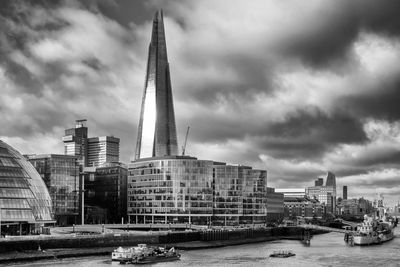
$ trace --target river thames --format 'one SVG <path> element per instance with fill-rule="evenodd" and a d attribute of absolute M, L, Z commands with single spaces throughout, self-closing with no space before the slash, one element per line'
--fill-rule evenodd
<path fill-rule="evenodd" d="M 400 231 L 397 229 L 396 238 L 390 241 L 380 245 L 361 247 L 355 246 L 353 247 L 346 245 L 343 239 L 343 234 L 337 233 L 331 233 L 314 236 L 309 247 L 299 241 L 285 240 L 259 243 L 226 247 L 213 249 L 208 249 L 185 251 L 181 251 L 182 256 L 180 261 L 152 264 L 146 266 L 168 266 L 166 267 L 181 266 L 247 266 L 400 266 Z M 72 267 L 105 266 L 103 267 L 123 266 L 116 262 L 111 262 L 109 256 L 94 257 L 73 258 L 58 260 L 50 260 L 19 264 L 12 264 L 12 266 L 33 266 L 37 267 L 42 266 Z M 291 250 L 297 255 L 293 257 L 281 259 L 268 257 L 272 252 L 279 249 Z"/>

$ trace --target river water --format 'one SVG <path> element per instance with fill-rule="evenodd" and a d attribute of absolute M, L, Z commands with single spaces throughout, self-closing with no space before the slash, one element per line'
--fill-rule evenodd
<path fill-rule="evenodd" d="M 234 246 L 212 249 L 207 249 L 187 251 L 181 251 L 182 256 L 180 261 L 151 264 L 145 266 L 169 267 L 200 266 L 285 266 L 395 266 L 400 266 L 400 230 L 397 229 L 396 238 L 390 241 L 380 245 L 362 247 L 356 246 L 352 247 L 345 244 L 343 239 L 344 235 L 339 233 L 331 233 L 315 236 L 311 239 L 311 243 L 308 247 L 299 241 L 285 240 L 252 244 Z M 102 266 L 106 267 L 125 266 L 134 266 L 132 265 L 121 265 L 116 262 L 111 262 L 108 256 L 95 257 L 73 258 L 58 260 L 50 260 L 19 264 L 14 264 L 11 266 L 29 266 L 86 267 Z M 297 255 L 289 258 L 270 258 L 269 255 L 275 250 L 281 250 L 279 249 L 291 250 Z"/>

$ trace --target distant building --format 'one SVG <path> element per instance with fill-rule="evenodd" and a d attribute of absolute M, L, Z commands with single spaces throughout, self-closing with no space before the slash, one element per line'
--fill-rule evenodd
<path fill-rule="evenodd" d="M 64 155 L 76 156 L 79 163 L 83 166 L 87 166 L 87 147 L 88 129 L 85 124 L 86 120 L 76 120 L 76 124 L 75 128 L 65 129 L 65 135 L 62 139 L 64 143 Z"/>
<path fill-rule="evenodd" d="M 324 186 L 317 186 L 309 187 L 307 190 L 307 194 L 310 198 L 314 198 L 316 199 L 321 203 L 326 205 L 326 211 L 334 214 L 336 211 L 336 180 L 335 176 L 332 172 L 328 172 L 327 176 L 326 185 Z"/>
<path fill-rule="evenodd" d="M 62 139 L 64 143 L 65 151 L 65 155 L 77 156 L 79 164 L 83 167 L 97 167 L 106 163 L 119 162 L 119 147 L 120 139 L 112 136 L 105 136 L 88 138 L 88 127 L 86 127 L 86 119 L 82 120 L 77 120 L 75 128 L 72 128 L 65 130 L 65 135 Z"/>
<path fill-rule="evenodd" d="M 49 223 L 54 224 L 53 218 L 52 203 L 48 190 L 43 180 L 33 166 L 17 151 L 7 144 L 0 140 L 0 217 L 1 221 L 0 225 L 1 235 L 23 235 L 33 233 L 40 233 L 43 225 Z M 7 242 L 2 244 L 2 246 L 7 246 Z"/>
<path fill-rule="evenodd" d="M 334 187 L 336 190 L 336 178 L 335 174 L 331 173 L 333 172 L 328 172 L 327 175 L 326 182 L 326 186 Z"/>
<path fill-rule="evenodd" d="M 275 192 L 275 188 L 267 187 L 267 222 L 277 222 L 281 221 L 284 217 L 284 194 Z"/>
<path fill-rule="evenodd" d="M 299 197 L 301 198 L 307 196 L 307 190 L 304 188 L 275 188 L 275 192 L 278 193 L 282 193 L 286 199 L 286 197 Z"/>
<path fill-rule="evenodd" d="M 323 186 L 323 178 L 317 178 L 315 181 L 315 186 Z"/>
<path fill-rule="evenodd" d="M 347 186 L 343 186 L 343 198 L 345 201 L 348 197 L 347 196 L 347 191 L 348 187 Z"/>
<path fill-rule="evenodd" d="M 79 166 L 77 162 L 77 158 L 75 156 L 51 154 L 44 155 L 29 155 L 28 159 L 36 169 L 42 178 L 46 185 L 53 203 L 53 208 L 57 224 L 62 226 L 71 225 L 78 222 L 79 210 Z"/>
<path fill-rule="evenodd" d="M 109 136 L 104 136 L 100 137 L 94 137 L 88 138 L 88 166 L 94 167 L 98 167 L 108 163 L 114 162 L 115 163 L 119 162 L 119 151 L 120 139 L 115 137 Z"/>
<path fill-rule="evenodd" d="M 111 163 L 104 166 L 96 168 L 94 174 L 85 176 L 85 205 L 92 208 L 88 209 L 85 215 L 85 223 L 120 223 L 123 221 L 127 222 L 127 168 L 123 164 L 117 163 Z"/>
<path fill-rule="evenodd" d="M 311 219 L 312 217 L 321 218 L 324 211 L 324 205 L 316 199 L 305 197 L 284 197 L 284 217 L 287 219 L 294 219 L 298 216 Z"/>
<path fill-rule="evenodd" d="M 130 222 L 141 223 L 181 223 L 225 225 L 234 225 L 250 223 L 265 223 L 267 210 L 266 203 L 266 170 L 255 170 L 249 167 L 228 164 L 206 160 L 199 160 L 193 157 L 183 156 L 169 156 L 165 157 L 143 159 L 135 161 L 129 164 L 128 187 L 128 214 Z"/>
<path fill-rule="evenodd" d="M 345 199 L 341 200 L 338 204 L 338 211 L 340 215 L 345 216 L 359 217 L 360 218 L 365 215 L 370 213 L 374 210 L 372 202 L 362 198 L 359 199 Z"/>

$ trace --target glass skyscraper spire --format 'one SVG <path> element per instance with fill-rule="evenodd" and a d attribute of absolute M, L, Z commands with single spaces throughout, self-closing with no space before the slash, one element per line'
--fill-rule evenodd
<path fill-rule="evenodd" d="M 169 66 L 167 55 L 163 17 L 162 11 L 158 11 L 154 17 L 151 41 L 149 48 L 146 77 L 142 102 L 135 156 L 135 159 L 164 156 L 177 155 L 177 141 L 175 120 Z"/>

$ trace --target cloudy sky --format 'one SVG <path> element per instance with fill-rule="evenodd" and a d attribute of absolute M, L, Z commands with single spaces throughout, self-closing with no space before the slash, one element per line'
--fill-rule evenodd
<path fill-rule="evenodd" d="M 330 170 L 336 174 L 338 186 L 348 185 L 350 198 L 364 196 L 373 199 L 377 193 L 383 193 L 387 201 L 393 203 L 400 199 L 400 34 L 400 1 L 346 0 L 329 1 L 319 0 L 298 1 L 256 0 L 147 1 L 129 0 L 98 0 L 20 1 L 2 0 L 0 8 L 0 138 L 24 153 L 63 153 L 62 137 L 66 128 L 73 127 L 76 119 L 87 118 L 90 136 L 113 135 L 121 138 L 121 160 L 128 163 L 134 152 L 145 73 L 147 51 L 151 33 L 152 16 L 157 9 L 163 8 L 177 124 L 178 139 L 182 145 L 187 125 L 191 127 L 186 153 L 199 158 L 245 164 L 268 170 L 268 185 L 275 187 L 304 187 L 313 185 L 313 180 Z"/>

